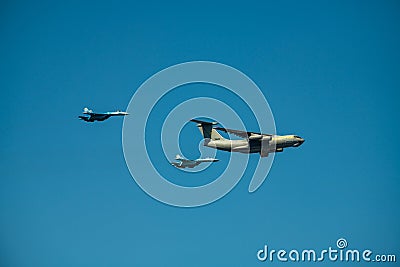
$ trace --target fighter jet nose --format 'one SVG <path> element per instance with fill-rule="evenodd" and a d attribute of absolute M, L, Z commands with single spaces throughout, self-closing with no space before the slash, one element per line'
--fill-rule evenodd
<path fill-rule="evenodd" d="M 304 143 L 305 140 L 302 138 L 298 136 L 295 136 L 296 139 L 294 144 L 293 147 L 297 147 Z"/>
<path fill-rule="evenodd" d="M 297 147 L 298 146 L 299 146 L 303 144 L 305 140 L 302 138 L 301 137 L 298 141 Z"/>

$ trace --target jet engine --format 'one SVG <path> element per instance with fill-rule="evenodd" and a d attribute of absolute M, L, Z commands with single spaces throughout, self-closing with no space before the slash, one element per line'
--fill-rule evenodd
<path fill-rule="evenodd" d="M 264 141 L 268 141 L 269 142 L 272 138 L 272 136 L 270 136 L 264 135 L 263 137 L 262 135 L 262 139 L 263 143 Z"/>
<path fill-rule="evenodd" d="M 247 138 L 250 140 L 258 140 L 263 139 L 263 135 L 255 134 L 253 134 Z"/>

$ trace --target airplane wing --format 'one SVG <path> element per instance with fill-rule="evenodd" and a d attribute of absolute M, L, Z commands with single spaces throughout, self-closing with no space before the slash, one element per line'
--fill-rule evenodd
<path fill-rule="evenodd" d="M 194 162 L 191 160 L 183 158 L 180 158 L 179 161 L 187 163 L 188 162 Z"/>
<path fill-rule="evenodd" d="M 244 131 L 236 130 L 225 128 L 219 127 L 215 127 L 214 129 L 223 131 L 229 133 L 231 133 L 240 137 L 247 138 L 252 134 L 249 132 Z"/>
<path fill-rule="evenodd" d="M 220 127 L 216 127 L 213 129 L 219 130 L 236 135 L 237 136 L 244 138 L 255 137 L 255 139 L 260 139 L 264 136 L 273 136 L 270 134 L 263 134 L 255 132 L 250 132 L 238 130 L 236 130 L 225 128 Z"/>
<path fill-rule="evenodd" d="M 95 117 L 96 115 L 96 120 L 101 121 L 103 121 L 109 118 L 111 115 L 105 114 L 107 115 L 103 114 L 96 114 Z"/>

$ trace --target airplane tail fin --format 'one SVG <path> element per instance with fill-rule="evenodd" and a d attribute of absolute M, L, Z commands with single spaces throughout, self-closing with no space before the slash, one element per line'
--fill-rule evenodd
<path fill-rule="evenodd" d="M 86 107 L 82 110 L 85 111 L 83 113 L 87 114 L 92 113 L 94 112 Z"/>
<path fill-rule="evenodd" d="M 213 127 L 213 125 L 219 124 L 216 122 L 207 122 L 199 120 L 193 119 L 190 121 L 198 123 L 197 126 L 202 135 L 203 135 L 204 139 L 219 140 L 224 140 L 224 139 Z"/>

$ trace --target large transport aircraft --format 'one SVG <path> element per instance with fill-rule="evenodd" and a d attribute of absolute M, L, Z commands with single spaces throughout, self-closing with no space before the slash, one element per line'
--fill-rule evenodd
<path fill-rule="evenodd" d="M 269 153 L 282 152 L 285 148 L 292 147 L 299 147 L 305 140 L 299 136 L 295 135 L 275 135 L 229 129 L 220 127 L 214 127 L 219 123 L 215 122 L 208 122 L 195 119 L 190 120 L 196 124 L 204 138 L 204 146 L 230 152 L 251 153 L 259 153 L 261 157 L 267 157 Z M 220 131 L 236 135 L 244 139 L 236 140 L 226 139 L 217 132 Z"/>

